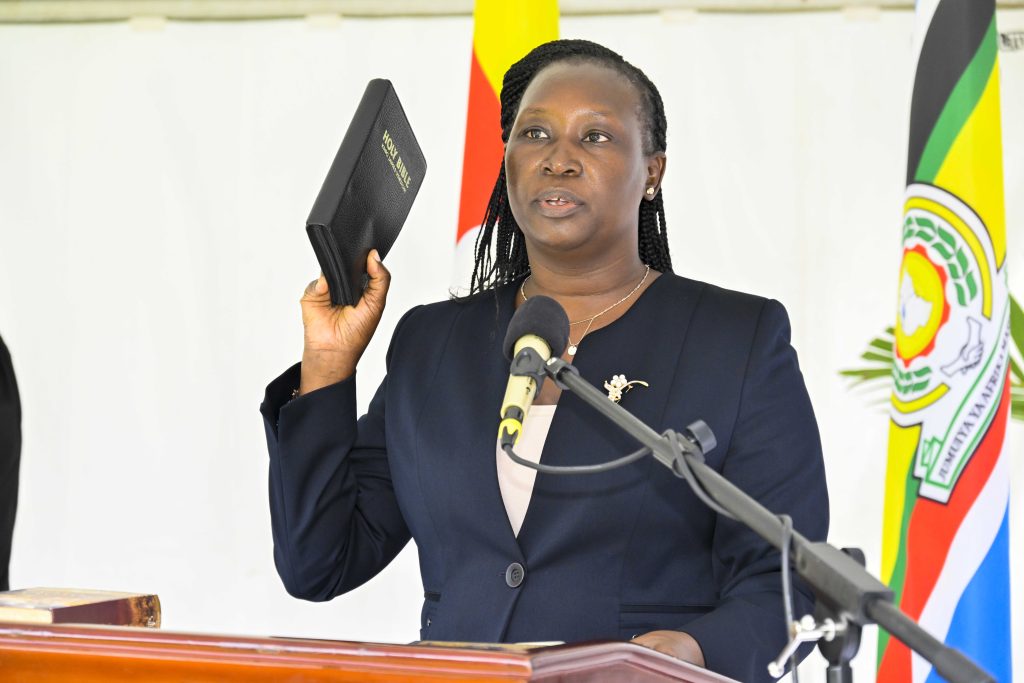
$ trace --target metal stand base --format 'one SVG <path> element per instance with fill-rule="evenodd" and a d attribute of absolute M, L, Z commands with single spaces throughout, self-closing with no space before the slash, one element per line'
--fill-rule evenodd
<path fill-rule="evenodd" d="M 828 642 L 821 639 L 818 643 L 818 648 L 829 664 L 826 670 L 826 683 L 853 683 L 853 677 L 850 662 L 859 650 L 861 633 L 861 627 L 846 619 L 846 624 L 840 635 Z M 818 621 L 830 618 L 838 621 L 841 617 L 828 603 L 826 598 L 819 596 L 815 616 Z M 842 548 L 843 552 L 851 557 L 861 566 L 865 566 L 865 555 L 859 548 Z"/>

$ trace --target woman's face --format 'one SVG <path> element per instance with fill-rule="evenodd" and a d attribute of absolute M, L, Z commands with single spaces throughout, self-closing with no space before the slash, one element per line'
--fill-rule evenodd
<path fill-rule="evenodd" d="M 605 66 L 589 63 L 559 62 L 542 69 L 525 90 L 505 151 L 505 165 L 511 210 L 525 237 L 532 260 L 539 250 L 582 261 L 637 254 L 638 208 L 648 186 L 659 187 L 666 159 L 664 153 L 644 154 L 640 94 L 624 76 Z"/>

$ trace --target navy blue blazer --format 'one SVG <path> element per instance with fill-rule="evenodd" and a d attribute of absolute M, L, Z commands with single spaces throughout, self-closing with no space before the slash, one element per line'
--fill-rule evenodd
<path fill-rule="evenodd" d="M 388 354 L 388 371 L 365 415 L 357 419 L 355 377 L 288 401 L 300 378 L 297 364 L 269 385 L 262 406 L 270 455 L 270 496 L 275 562 L 287 591 L 300 598 L 324 601 L 363 584 L 389 563 L 412 536 L 416 541 L 425 596 L 420 632 L 423 639 L 463 641 L 526 641 L 624 639 L 655 629 L 679 629 L 691 634 L 702 648 L 708 668 L 743 681 L 770 680 L 764 668 L 785 643 L 778 554 L 754 534 L 708 510 L 679 479 L 650 457 L 608 473 L 574 476 L 538 475 L 519 537 L 514 536 L 498 488 L 494 453 L 500 407 L 509 372 L 500 346 L 513 310 L 515 287 L 505 287 L 464 302 L 449 301 L 413 308 L 397 325 Z M 706 456 L 709 464 L 772 511 L 791 515 L 798 530 L 812 540 L 826 539 L 828 502 L 818 430 L 794 352 L 785 309 L 777 302 L 666 274 L 657 279 L 619 320 L 587 335 L 573 361 L 583 377 L 599 386 L 616 374 L 650 383 L 626 393 L 621 404 L 658 431 L 703 419 L 717 435 L 718 446 Z M 576 465 L 608 461 L 636 449 L 638 445 L 568 392 L 562 393 L 540 460 L 547 464 Z M 814 598 L 799 584 L 795 595 L 797 616 L 812 610 Z M 514 562 L 524 568 L 521 582 L 507 580 Z"/>

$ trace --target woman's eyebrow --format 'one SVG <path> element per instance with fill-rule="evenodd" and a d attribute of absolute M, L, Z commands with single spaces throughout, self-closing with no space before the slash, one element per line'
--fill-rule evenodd
<path fill-rule="evenodd" d="M 616 114 L 608 111 L 588 110 L 584 110 L 577 113 L 600 118 L 617 118 Z M 550 112 L 547 108 L 533 106 L 535 107 L 529 107 L 520 111 L 520 115 L 545 115 Z"/>

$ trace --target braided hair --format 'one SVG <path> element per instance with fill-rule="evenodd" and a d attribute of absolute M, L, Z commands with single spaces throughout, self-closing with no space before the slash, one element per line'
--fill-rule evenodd
<path fill-rule="evenodd" d="M 500 99 L 500 119 L 503 142 L 507 143 L 525 90 L 539 72 L 546 67 L 557 62 L 586 62 L 608 67 L 623 75 L 636 89 L 641 97 L 641 121 L 643 128 L 644 154 L 665 151 L 667 123 L 662 100 L 657 89 L 644 73 L 610 49 L 586 40 L 557 40 L 540 45 L 510 67 L 504 76 Z M 531 272 L 523 234 L 512 213 L 509 201 L 504 160 L 498 174 L 475 245 L 475 260 L 470 289 L 470 295 L 516 281 Z M 640 260 L 654 269 L 663 272 L 672 272 L 662 192 L 658 192 L 653 201 L 641 200 L 638 209 L 638 248 Z"/>

